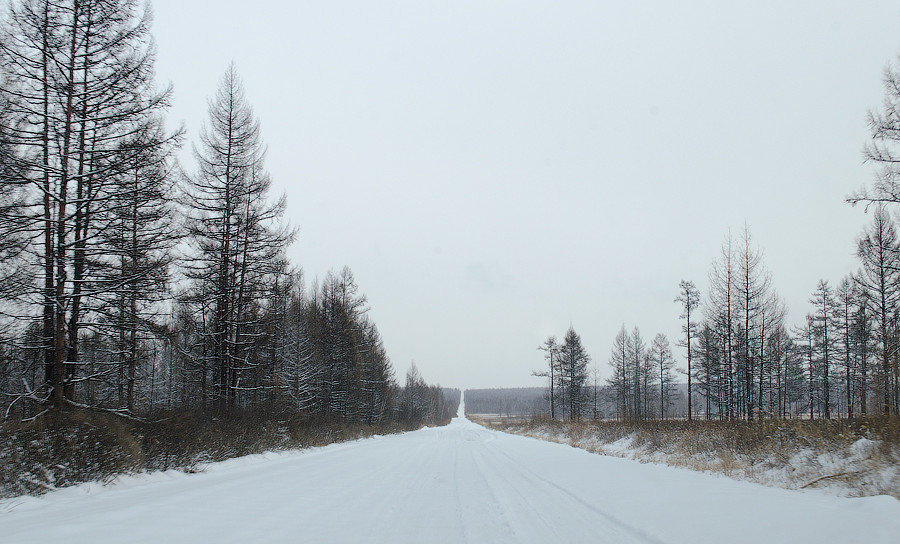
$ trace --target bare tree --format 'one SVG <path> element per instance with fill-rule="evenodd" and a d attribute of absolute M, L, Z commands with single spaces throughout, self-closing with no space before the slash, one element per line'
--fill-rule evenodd
<path fill-rule="evenodd" d="M 610 354 L 609 363 L 613 370 L 613 375 L 607 380 L 609 385 L 615 393 L 617 401 L 616 404 L 620 419 L 624 420 L 628 417 L 630 404 L 629 401 L 629 394 L 631 386 L 628 369 L 630 346 L 629 347 L 630 338 L 623 324 L 615 339 L 613 347 Z"/>
<path fill-rule="evenodd" d="M 557 377 L 556 367 L 558 366 L 558 356 L 560 347 L 555 336 L 551 335 L 536 349 L 545 352 L 545 358 L 548 363 L 548 370 L 544 371 L 533 371 L 532 375 L 538 377 L 545 377 L 549 378 L 549 411 L 551 419 L 555 419 L 555 407 L 556 403 L 555 392 L 555 385 Z M 553 358 L 557 358 L 556 362 Z"/>
<path fill-rule="evenodd" d="M 798 338 L 806 363 L 807 395 L 809 416 L 810 420 L 815 418 L 815 410 L 817 402 L 815 381 L 817 376 L 815 349 L 815 317 L 811 314 L 806 314 L 804 325 L 794 331 L 795 337 Z"/>
<path fill-rule="evenodd" d="M 671 403 L 672 390 L 674 381 L 674 362 L 669 341 L 665 335 L 661 334 L 657 334 L 654 338 L 648 351 L 647 359 L 652 366 L 658 380 L 659 390 L 659 415 L 660 419 L 666 419 L 668 407 Z"/>
<path fill-rule="evenodd" d="M 871 134 L 871 140 L 865 146 L 863 152 L 866 162 L 875 165 L 875 180 L 871 188 L 863 188 L 851 194 L 846 200 L 852 204 L 893 203 L 900 202 L 900 150 L 897 145 L 900 140 L 900 57 L 896 62 L 887 65 L 883 72 L 884 99 L 880 110 L 869 110 L 866 121 Z"/>
<path fill-rule="evenodd" d="M 150 354 L 141 355 L 145 342 L 157 337 L 167 313 L 164 304 L 169 298 L 169 279 L 174 247 L 178 240 L 179 223 L 175 214 L 173 194 L 176 186 L 172 174 L 172 154 L 178 141 L 166 133 L 159 118 L 149 121 L 136 135 L 134 141 L 123 145 L 123 161 L 130 161 L 119 175 L 104 229 L 98 235 L 104 254 L 92 256 L 87 262 L 94 270 L 96 291 L 94 310 L 99 316 L 92 328 L 101 330 L 112 338 L 113 353 L 111 359 L 117 371 L 118 405 L 132 412 L 135 406 L 135 387 L 142 359 L 148 359 Z M 140 150 L 130 150 L 131 145 L 139 146 Z M 83 379 L 94 379 L 91 374 Z"/>
<path fill-rule="evenodd" d="M 692 319 L 692 313 L 696 315 L 697 308 L 700 303 L 700 293 L 693 282 L 682 280 L 679 284 L 680 294 L 674 301 L 682 303 L 682 314 L 679 316 L 686 321 L 682 326 L 682 332 L 685 336 L 683 341 L 678 344 L 687 349 L 687 405 L 687 413 L 689 421 L 693 419 L 692 414 L 692 339 L 695 333 L 697 324 Z"/>
<path fill-rule="evenodd" d="M 632 406 L 631 408 L 633 417 L 637 419 L 643 419 L 647 417 L 647 411 L 645 407 L 647 403 L 647 393 L 646 389 L 648 369 L 646 358 L 646 346 L 641 335 L 639 328 L 635 326 L 630 337 L 628 354 L 629 362 L 627 369 L 632 392 Z"/>
<path fill-rule="evenodd" d="M 239 391 L 246 390 L 242 382 L 243 374 L 251 368 L 250 349 L 258 334 L 259 314 L 251 302 L 264 285 L 278 254 L 294 237 L 278 223 L 284 211 L 284 196 L 272 203 L 267 199 L 271 181 L 263 166 L 265 151 L 260 136 L 259 123 L 245 98 L 243 87 L 232 63 L 224 75 L 214 98 L 210 101 L 208 123 L 201 132 L 200 145 L 194 152 L 200 170 L 188 180 L 185 205 L 188 216 L 188 231 L 194 252 L 186 264 L 187 277 L 195 282 L 188 300 L 201 307 L 205 343 L 208 347 L 201 366 L 214 370 L 213 381 L 220 407 L 234 407 Z"/>
<path fill-rule="evenodd" d="M 872 341 L 875 336 L 872 329 L 873 312 L 871 312 L 871 294 L 856 277 L 861 275 L 861 271 L 852 277 L 857 293 L 857 297 L 854 303 L 853 320 L 851 330 L 854 352 L 858 361 L 857 384 L 859 411 L 862 416 L 866 416 L 868 412 L 869 368 L 869 357 L 873 350 Z"/>
<path fill-rule="evenodd" d="M 844 382 L 847 417 L 853 417 L 853 391 L 854 371 L 853 367 L 854 351 L 852 344 L 853 334 L 853 316 L 854 308 L 858 295 L 855 283 L 850 276 L 844 276 L 839 284 L 835 294 L 836 311 L 835 316 L 835 321 L 840 339 L 840 353 L 843 357 L 844 367 Z"/>
<path fill-rule="evenodd" d="M 722 246 L 720 259 L 714 262 L 709 279 L 708 301 L 705 308 L 707 322 L 714 325 L 717 330 L 717 335 L 721 342 L 722 365 L 720 369 L 722 379 L 720 400 L 725 418 L 731 419 L 737 416 L 733 353 L 735 345 L 734 339 L 735 325 L 734 315 L 737 304 L 736 295 L 737 274 L 731 233 L 730 232 Z"/>
<path fill-rule="evenodd" d="M 875 210 L 872 224 L 866 229 L 858 242 L 857 253 L 862 265 L 860 272 L 856 277 L 858 285 L 870 294 L 867 299 L 873 311 L 881 360 L 880 377 L 880 386 L 882 397 L 882 412 L 886 415 L 891 412 L 891 394 L 890 379 L 892 364 L 896 365 L 895 354 L 896 347 L 892 341 L 892 316 L 897 305 L 900 294 L 897 287 L 900 270 L 897 259 L 900 249 L 894 224 L 884 207 L 879 205 Z"/>
<path fill-rule="evenodd" d="M 814 305 L 815 309 L 812 315 L 812 326 L 814 333 L 816 350 L 819 356 L 819 370 L 822 380 L 822 395 L 823 415 L 826 420 L 831 418 L 831 386 L 830 379 L 831 357 L 834 353 L 835 335 L 835 319 L 836 305 L 831 287 L 826 280 L 820 280 L 809 302 Z"/>
<path fill-rule="evenodd" d="M 84 318 L 86 296 L 98 293 L 95 285 L 90 293 L 85 290 L 91 279 L 88 262 L 92 255 L 102 254 L 98 234 L 104 230 L 114 203 L 116 181 L 135 155 L 159 144 L 158 140 L 138 141 L 144 123 L 165 108 L 171 89 L 156 92 L 153 82 L 154 47 L 149 35 L 150 17 L 132 0 L 85 0 L 71 1 L 25 0 L 11 5 L 0 40 L 0 61 L 4 66 L 3 101 L 9 105 L 10 121 L 3 129 L 15 149 L 16 183 L 26 191 L 23 213 L 28 225 L 24 229 L 31 242 L 24 265 L 40 270 L 42 285 L 22 284 L 19 298 L 28 309 L 23 317 L 35 318 L 39 307 L 45 365 L 45 396 L 56 407 L 75 402 L 75 379 L 79 365 L 79 330 Z"/>
<path fill-rule="evenodd" d="M 747 419 L 752 420 L 754 416 L 754 403 L 763 400 L 754 398 L 754 370 L 755 366 L 753 344 L 758 341 L 761 346 L 764 340 L 760 319 L 764 312 L 764 306 L 770 291 L 769 275 L 763 266 L 761 252 L 753 246 L 750 233 L 749 226 L 745 223 L 738 258 L 739 279 L 737 283 L 738 304 L 742 319 L 740 344 L 743 349 L 740 358 L 740 372 L 743 378 L 743 401 Z M 758 379 L 763 380 L 761 374 Z"/>
<path fill-rule="evenodd" d="M 711 419 L 713 412 L 712 408 L 716 405 L 718 415 L 722 418 L 721 399 L 722 401 L 721 382 L 723 376 L 721 368 L 723 362 L 721 345 L 714 328 L 704 321 L 700 327 L 696 342 L 695 350 L 699 361 L 699 366 L 695 366 L 694 373 L 698 383 L 698 388 L 705 402 L 705 419 Z"/>

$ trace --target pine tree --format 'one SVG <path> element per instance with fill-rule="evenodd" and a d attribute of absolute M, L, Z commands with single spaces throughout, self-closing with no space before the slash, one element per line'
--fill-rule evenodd
<path fill-rule="evenodd" d="M 568 404 L 569 420 L 580 420 L 584 398 L 583 386 L 587 376 L 587 365 L 591 360 L 583 346 L 580 337 L 570 325 L 560 348 L 560 367 L 563 387 Z"/>

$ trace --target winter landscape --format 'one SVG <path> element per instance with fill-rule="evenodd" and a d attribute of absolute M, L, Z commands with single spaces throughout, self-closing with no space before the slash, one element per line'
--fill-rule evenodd
<path fill-rule="evenodd" d="M 108 486 L 87 483 L 41 499 L 25 498 L 1 502 L 3 537 L 13 542 L 43 542 L 70 539 L 80 542 L 158 542 L 187 541 L 244 542 L 262 537 L 267 542 L 598 542 L 602 543 L 719 542 L 724 534 L 729 542 L 894 542 L 900 529 L 900 509 L 895 498 L 880 496 L 850 501 L 821 494 L 800 494 L 693 472 L 587 453 L 573 448 L 485 429 L 459 415 L 449 425 L 297 452 L 253 456 L 207 466 L 200 474 L 164 473 L 129 477 Z"/>
<path fill-rule="evenodd" d="M 330 2 L 155 0 L 8 0 L 0 15 L 0 542 L 409 542 L 900 543 L 900 9 L 888 0 L 867 3 L 771 2 L 736 5 L 651 0 L 620 5 L 597 2 Z"/>

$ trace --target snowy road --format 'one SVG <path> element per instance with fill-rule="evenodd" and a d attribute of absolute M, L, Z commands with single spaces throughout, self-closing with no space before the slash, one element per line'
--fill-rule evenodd
<path fill-rule="evenodd" d="M 113 486 L 82 486 L 39 497 L 0 502 L 0 543 L 51 542 L 83 543 L 128 542 L 245 542 L 528 543 L 661 543 L 746 542 L 759 543 L 900 542 L 900 501 L 887 497 L 847 499 L 768 488 L 700 473 L 591 454 L 567 446 L 489 431 L 459 417 L 447 426 L 304 451 L 246 458 L 213 465 L 204 474 L 188 475 L 170 473 L 128 478 Z"/>

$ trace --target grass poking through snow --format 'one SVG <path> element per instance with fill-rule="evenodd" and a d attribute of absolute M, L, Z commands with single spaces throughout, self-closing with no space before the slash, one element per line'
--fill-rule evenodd
<path fill-rule="evenodd" d="M 833 494 L 849 496 L 891 495 L 900 499 L 900 419 L 859 418 L 850 420 L 768 420 L 749 422 L 703 421 L 653 421 L 631 422 L 603 421 L 562 422 L 539 418 L 528 421 L 473 417 L 480 423 L 498 430 L 567 444 L 596 453 L 717 473 L 766 485 L 795 489 L 822 489 Z"/>

